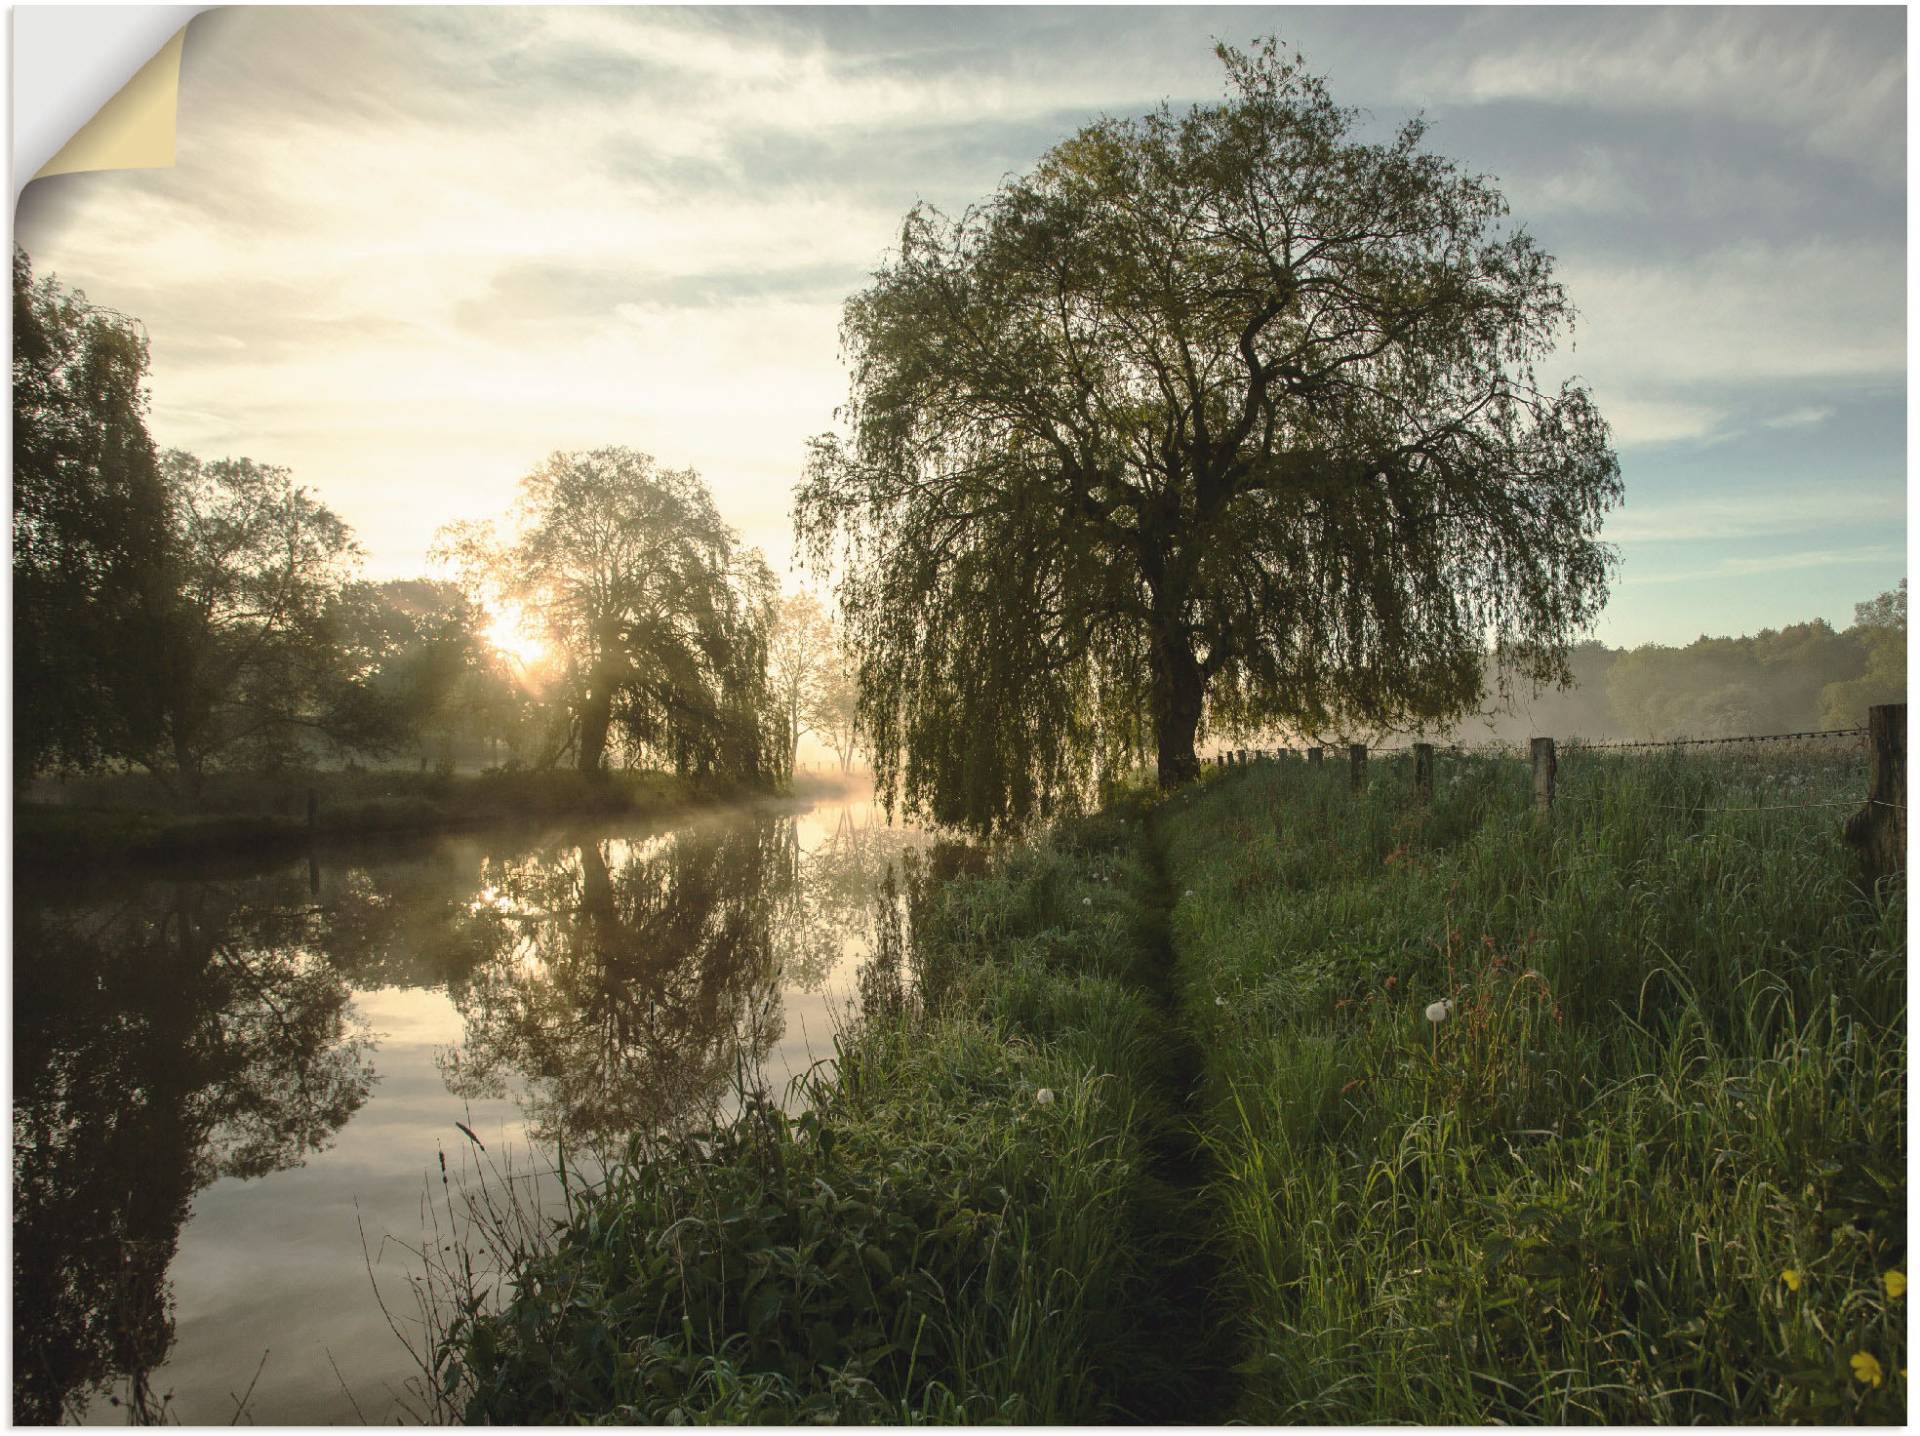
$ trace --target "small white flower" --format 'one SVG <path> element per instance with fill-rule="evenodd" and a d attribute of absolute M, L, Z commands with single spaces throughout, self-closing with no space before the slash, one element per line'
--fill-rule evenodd
<path fill-rule="evenodd" d="M 1036 1104 L 1043 1106 L 1054 1104 L 1056 1097 L 1055 1092 L 1049 1088 L 1039 1088 L 1034 1095 Z"/>
<path fill-rule="evenodd" d="M 1224 995 L 1216 995 L 1215 1001 L 1217 1006 L 1224 1008 L 1228 1006 L 1228 1002 Z"/>
<path fill-rule="evenodd" d="M 1091 897 L 1083 897 L 1083 906 L 1091 906 Z"/>
<path fill-rule="evenodd" d="M 1451 1001 L 1447 999 L 1441 999 L 1425 1007 L 1425 1016 L 1427 1021 L 1437 1024 L 1447 1019 L 1451 1011 Z"/>
<path fill-rule="evenodd" d="M 1187 898 L 1191 898 L 1195 896 L 1194 890 L 1190 888 L 1185 890 L 1185 895 Z"/>

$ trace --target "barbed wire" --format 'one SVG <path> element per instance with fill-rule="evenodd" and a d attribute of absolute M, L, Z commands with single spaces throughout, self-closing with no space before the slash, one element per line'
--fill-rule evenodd
<path fill-rule="evenodd" d="M 1866 737 L 1871 731 L 1865 727 L 1705 738 L 1685 738 L 1666 740 L 1629 740 L 1589 742 L 1575 739 L 1556 745 L 1558 754 L 1569 755 L 1587 752 L 1711 746 Z M 1531 758 L 1526 748 L 1503 744 L 1476 746 L 1457 744 L 1434 744 L 1435 755 Z M 1283 755 L 1304 755 L 1307 749 L 1280 748 L 1231 750 L 1210 760 L 1219 765 L 1229 765 L 1238 761 L 1236 754 L 1245 753 L 1248 761 L 1271 760 Z M 1367 749 L 1367 758 L 1384 758 L 1413 754 L 1414 745 Z M 1324 761 L 1338 761 L 1345 756 L 1344 745 L 1320 745 Z"/>
<path fill-rule="evenodd" d="M 1864 727 L 1828 730 L 1809 730 L 1779 734 L 1745 735 L 1711 738 L 1689 738 L 1669 740 L 1618 741 L 1588 743 L 1572 740 L 1567 745 L 1569 751 L 1585 751 L 1721 745 L 1727 744 L 1777 742 L 1810 739 L 1828 739 L 1868 736 L 1870 730 Z"/>

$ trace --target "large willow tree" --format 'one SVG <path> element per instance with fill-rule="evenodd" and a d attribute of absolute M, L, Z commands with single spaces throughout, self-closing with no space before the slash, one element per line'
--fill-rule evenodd
<path fill-rule="evenodd" d="M 842 337 L 853 375 L 843 434 L 816 439 L 795 515 L 811 563 L 842 565 L 840 601 L 859 668 L 861 720 L 885 788 L 934 818 L 986 828 L 1042 811 L 1105 760 L 1154 753 L 1163 786 L 1192 778 L 1203 724 L 1238 734 L 1282 723 L 1310 731 L 1439 720 L 1477 702 L 1490 658 L 1537 684 L 1564 680 L 1567 644 L 1603 604 L 1611 556 L 1598 530 L 1621 489 L 1606 427 L 1583 387 L 1542 388 L 1535 373 L 1573 317 L 1548 256 L 1514 227 L 1493 184 L 1425 151 L 1418 120 L 1384 143 L 1364 143 L 1319 80 L 1268 42 L 1251 56 L 1220 47 L 1230 84 L 1225 103 L 1090 125 L 957 220 L 920 206 L 906 218 L 898 252 L 846 307 Z"/>

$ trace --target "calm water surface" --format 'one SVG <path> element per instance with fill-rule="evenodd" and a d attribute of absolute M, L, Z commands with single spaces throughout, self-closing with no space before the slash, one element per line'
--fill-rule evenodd
<path fill-rule="evenodd" d="M 556 1145 L 581 1154 L 633 1132 L 693 1122 L 729 1100 L 738 1071 L 758 1072 L 776 1089 L 826 1055 L 866 954 L 898 933 L 897 871 L 924 842 L 859 797 L 803 812 L 731 812 L 662 831 L 633 825 L 533 839 L 447 838 L 406 851 L 344 852 L 240 877 L 144 878 L 62 887 L 25 874 L 15 882 L 14 1420 L 124 1422 L 139 1412 L 190 1423 L 261 1423 L 389 1422 L 425 1408 L 409 1384 L 418 1371 L 387 1319 L 418 1340 L 418 1248 L 449 1240 L 442 1156 L 456 1191 L 482 1173 L 550 1171 Z"/>

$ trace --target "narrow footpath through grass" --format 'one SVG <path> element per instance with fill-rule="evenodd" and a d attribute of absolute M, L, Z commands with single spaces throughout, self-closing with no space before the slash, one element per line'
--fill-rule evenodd
<path fill-rule="evenodd" d="M 1231 1415 L 1238 1396 L 1236 1329 L 1220 1297 L 1223 1259 L 1213 1156 L 1198 1127 L 1204 1094 L 1205 1066 L 1190 1023 L 1181 1010 L 1175 982 L 1176 959 L 1171 932 L 1173 892 L 1166 864 L 1164 840 L 1156 814 L 1147 820 L 1144 848 L 1147 869 L 1142 891 L 1142 980 L 1152 1002 L 1165 1055 L 1163 1096 L 1177 1119 L 1163 1127 L 1150 1151 L 1157 1209 L 1149 1221 L 1159 1234 L 1156 1299 L 1146 1312 L 1148 1341 L 1176 1355 L 1171 1363 L 1184 1378 L 1177 1383 L 1131 1389 L 1124 1404 L 1130 1413 L 1147 1424 L 1219 1424 Z"/>

